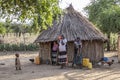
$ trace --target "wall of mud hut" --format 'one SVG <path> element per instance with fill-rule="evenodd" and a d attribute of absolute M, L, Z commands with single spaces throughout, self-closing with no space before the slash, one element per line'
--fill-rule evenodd
<path fill-rule="evenodd" d="M 103 46 L 104 43 L 101 41 L 93 40 L 95 41 L 82 41 L 82 48 L 81 53 L 84 59 L 85 58 L 89 58 L 91 60 L 89 61 L 95 62 L 99 61 L 104 55 L 104 51 Z M 39 43 L 40 45 L 39 55 L 42 59 L 44 63 L 46 60 L 50 60 L 51 62 L 51 43 L 53 42 L 42 42 L 44 43 Z M 68 61 L 71 62 L 72 62 L 73 58 L 74 50 L 74 42 L 72 41 L 73 42 L 68 42 L 67 45 L 67 49 Z"/>

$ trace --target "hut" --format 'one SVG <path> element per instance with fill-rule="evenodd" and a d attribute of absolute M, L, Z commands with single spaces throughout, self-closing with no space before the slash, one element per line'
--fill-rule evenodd
<path fill-rule="evenodd" d="M 52 42 L 57 40 L 58 36 L 61 34 L 63 34 L 68 41 L 67 45 L 67 49 L 68 61 L 72 61 L 74 52 L 74 41 L 76 37 L 80 37 L 80 38 L 82 41 L 82 53 L 83 57 L 89 58 L 91 62 L 92 61 L 95 62 L 101 59 L 104 55 L 104 51 L 103 47 L 104 43 L 107 39 L 100 30 L 99 30 L 90 22 L 83 16 L 72 7 L 72 5 L 69 6 L 69 7 L 65 9 L 65 11 L 63 15 L 59 21 L 54 21 L 54 22 L 51 28 L 47 28 L 49 29 L 43 31 L 37 38 L 35 41 L 37 43 L 39 43 L 40 47 L 39 53 L 41 58 L 44 60 L 42 61 L 49 60 L 47 59 L 51 60 L 51 48 Z"/>

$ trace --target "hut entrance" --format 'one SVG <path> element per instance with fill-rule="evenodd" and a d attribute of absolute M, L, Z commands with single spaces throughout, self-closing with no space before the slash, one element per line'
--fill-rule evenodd
<path fill-rule="evenodd" d="M 55 42 L 51 42 L 51 61 L 53 65 L 57 64 L 57 60 L 58 50 L 58 45 L 57 41 L 53 41 Z"/>

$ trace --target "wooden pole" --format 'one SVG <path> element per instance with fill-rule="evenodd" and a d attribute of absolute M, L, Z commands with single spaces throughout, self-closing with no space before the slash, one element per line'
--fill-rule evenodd
<path fill-rule="evenodd" d="M 118 61 L 120 64 L 120 32 L 118 35 Z"/>

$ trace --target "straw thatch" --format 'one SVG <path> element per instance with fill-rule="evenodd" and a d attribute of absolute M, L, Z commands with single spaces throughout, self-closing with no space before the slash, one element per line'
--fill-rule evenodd
<path fill-rule="evenodd" d="M 37 38 L 35 42 L 47 42 L 56 40 L 59 34 L 63 34 L 67 39 L 69 41 L 73 41 L 76 37 L 80 37 L 81 40 L 100 40 L 105 41 L 106 39 L 102 33 L 91 23 L 84 17 L 78 12 L 74 10 L 72 6 L 71 6 L 67 8 L 65 13 L 64 14 L 64 15 L 61 20 L 57 23 L 57 21 L 53 23 L 53 27 L 46 30 L 42 32 L 38 38 Z"/>
<path fill-rule="evenodd" d="M 80 37 L 80 38 L 82 41 L 83 47 L 82 52 L 84 57 L 86 57 L 90 58 L 91 61 L 96 61 L 96 60 L 98 61 L 101 57 L 105 56 L 102 54 L 104 53 L 103 50 L 103 46 L 104 40 L 105 42 L 107 38 L 91 23 L 84 17 L 78 12 L 77 11 L 73 9 L 72 5 L 70 5 L 65 11 L 63 15 L 60 19 L 59 21 L 54 21 L 53 26 L 50 28 L 49 28 L 41 33 L 35 41 L 35 42 L 40 43 L 40 56 L 41 56 L 45 59 L 50 59 L 50 57 L 49 57 L 51 53 L 51 42 L 57 40 L 58 36 L 58 35 L 63 34 L 68 41 L 67 45 L 67 49 L 68 57 L 69 61 L 71 61 L 73 57 L 74 51 L 74 45 L 73 41 L 74 41 L 76 37 Z"/>

